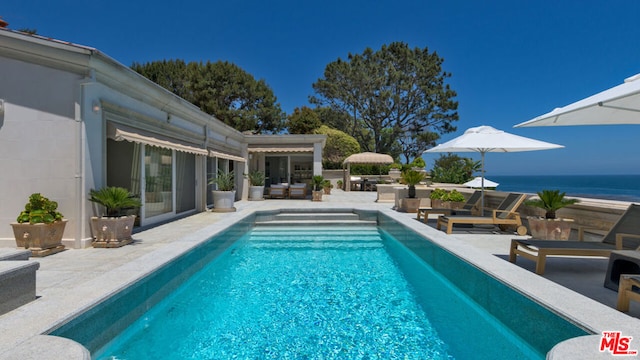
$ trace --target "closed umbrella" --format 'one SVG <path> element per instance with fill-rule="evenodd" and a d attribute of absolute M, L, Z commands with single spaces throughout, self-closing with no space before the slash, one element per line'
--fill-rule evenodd
<path fill-rule="evenodd" d="M 517 152 L 542 150 L 562 148 L 563 146 L 524 137 L 508 133 L 489 126 L 481 126 L 467 129 L 464 134 L 447 142 L 425 151 L 426 153 L 439 152 L 480 152 L 482 161 L 481 184 L 482 197 L 481 195 L 481 210 L 483 213 L 484 205 L 484 172 L 485 154 L 488 152 Z"/>
<path fill-rule="evenodd" d="M 623 124 L 640 124 L 640 73 L 635 76 L 625 79 L 623 84 L 611 88 L 576 102 L 554 110 L 525 122 L 515 125 L 515 127 L 538 126 L 596 125 Z"/>

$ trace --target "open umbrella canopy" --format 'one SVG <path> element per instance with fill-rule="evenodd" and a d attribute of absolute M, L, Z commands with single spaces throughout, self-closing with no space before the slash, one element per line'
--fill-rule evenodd
<path fill-rule="evenodd" d="M 467 129 L 464 134 L 447 142 L 425 151 L 426 152 L 478 152 L 482 153 L 491 152 L 517 152 L 542 150 L 558 148 L 562 148 L 563 146 L 524 137 L 504 132 L 489 126 L 481 126 Z"/>
<path fill-rule="evenodd" d="M 508 133 L 489 126 L 478 126 L 480 127 L 469 128 L 463 135 L 425 151 L 426 153 L 439 152 L 480 152 L 482 161 L 481 191 L 482 189 L 481 206 L 481 212 L 484 208 L 484 172 L 484 160 L 486 152 L 517 152 L 543 150 L 561 148 L 564 146 L 528 138 Z"/>
<path fill-rule="evenodd" d="M 483 186 L 487 188 L 494 188 L 500 185 L 497 183 L 487 179 L 483 179 L 482 177 L 475 177 L 475 178 L 463 184 L 465 186 L 473 188 L 480 188 Z"/>
<path fill-rule="evenodd" d="M 596 125 L 621 124 L 640 124 L 640 73 L 635 76 L 625 79 L 623 84 L 619 85 L 563 107 L 559 108 L 528 121 L 515 125 L 515 127 L 538 126 Z"/>
<path fill-rule="evenodd" d="M 394 162 L 393 158 L 389 155 L 370 152 L 365 152 L 363 153 L 353 154 L 348 157 L 343 161 L 343 165 L 350 164 L 391 164 Z"/>

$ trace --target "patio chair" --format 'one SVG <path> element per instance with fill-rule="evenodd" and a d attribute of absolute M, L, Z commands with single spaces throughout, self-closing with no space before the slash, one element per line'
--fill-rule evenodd
<path fill-rule="evenodd" d="M 477 204 L 480 200 L 482 196 L 482 191 L 474 191 L 474 192 L 462 207 L 461 209 L 437 208 L 425 207 L 419 207 L 417 211 L 417 220 L 420 220 L 421 216 L 423 216 L 423 222 L 427 223 L 429 214 L 454 215 L 471 215 L 478 209 Z"/>
<path fill-rule="evenodd" d="M 516 210 L 526 198 L 526 194 L 509 193 L 496 209 L 492 209 L 492 216 L 448 215 L 439 216 L 436 227 L 439 231 L 445 225 L 447 234 L 451 234 L 453 230 L 453 226 L 457 224 L 465 224 L 478 225 L 482 224 L 489 225 L 497 225 L 503 230 L 509 226 L 515 226 L 516 230 L 519 235 L 525 235 L 527 231 L 526 227 L 522 225 L 522 222 L 519 214 Z"/>
<path fill-rule="evenodd" d="M 546 259 L 547 256 L 594 256 L 607 257 L 611 255 L 613 251 L 620 250 L 640 250 L 640 205 L 632 203 L 600 242 L 582 241 L 582 228 L 579 237 L 579 241 L 555 240 L 525 239 L 512 239 L 510 249 L 509 261 L 515 263 L 518 255 L 536 262 L 536 273 L 540 275 L 544 274 Z"/>
<path fill-rule="evenodd" d="M 289 198 L 306 198 L 307 192 L 307 188 L 306 190 L 307 184 L 305 183 L 297 183 L 299 184 L 294 184 L 290 185 L 289 190 Z"/>
<path fill-rule="evenodd" d="M 286 198 L 288 191 L 288 185 L 284 184 L 274 184 L 270 186 L 269 191 L 269 197 L 273 199 L 274 198 L 282 198 L 282 199 Z"/>
<path fill-rule="evenodd" d="M 629 312 L 630 302 L 632 300 L 640 302 L 640 293 L 633 290 L 635 288 L 640 291 L 640 275 L 623 274 L 620 278 L 620 283 L 618 291 L 617 310 L 624 312 Z"/>

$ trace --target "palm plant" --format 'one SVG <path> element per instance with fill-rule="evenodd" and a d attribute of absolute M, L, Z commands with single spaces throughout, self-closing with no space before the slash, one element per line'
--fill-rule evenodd
<path fill-rule="evenodd" d="M 556 211 L 562 208 L 572 204 L 578 203 L 580 201 L 577 199 L 565 199 L 565 192 L 561 192 L 558 190 L 542 190 L 541 192 L 537 192 L 538 199 L 533 199 L 525 201 L 524 204 L 530 206 L 541 208 L 546 211 L 545 216 L 546 219 L 556 219 Z"/>
<path fill-rule="evenodd" d="M 261 171 L 251 171 L 249 174 L 245 175 L 248 179 L 250 183 L 251 186 L 264 186 L 265 184 L 265 173 Z"/>
<path fill-rule="evenodd" d="M 321 175 L 314 175 L 312 178 L 312 184 L 315 192 L 316 191 L 321 191 L 323 187 L 324 179 L 325 178 Z"/>
<path fill-rule="evenodd" d="M 233 191 L 235 187 L 234 172 L 225 172 L 221 170 L 218 170 L 216 177 L 212 178 L 209 182 L 209 184 L 213 184 L 217 185 L 217 191 Z"/>
<path fill-rule="evenodd" d="M 415 198 L 416 192 L 415 186 L 419 183 L 424 180 L 425 174 L 421 172 L 414 170 L 408 170 L 403 172 L 401 178 L 404 183 L 408 185 L 408 198 Z"/>
<path fill-rule="evenodd" d="M 106 217 L 115 217 L 125 215 L 125 210 L 139 207 L 142 205 L 139 199 L 130 193 L 128 189 L 120 187 L 105 187 L 98 190 L 91 189 L 89 193 L 90 196 L 89 201 L 103 205 L 106 209 Z"/>

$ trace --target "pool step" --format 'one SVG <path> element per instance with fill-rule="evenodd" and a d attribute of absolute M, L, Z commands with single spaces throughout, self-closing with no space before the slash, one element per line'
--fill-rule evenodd
<path fill-rule="evenodd" d="M 328 225 L 333 225 L 337 226 L 342 225 L 377 225 L 376 220 L 361 220 L 359 215 L 352 212 L 345 213 L 333 212 L 284 212 L 270 216 L 265 216 L 256 220 L 256 225 L 262 225 L 273 226 L 277 225 L 300 226 L 309 225 L 307 226 Z"/>

